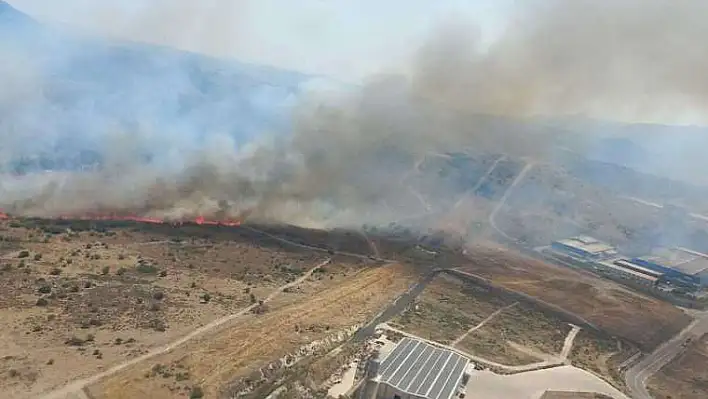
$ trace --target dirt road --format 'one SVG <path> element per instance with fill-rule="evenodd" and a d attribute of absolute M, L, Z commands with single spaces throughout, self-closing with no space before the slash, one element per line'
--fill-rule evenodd
<path fill-rule="evenodd" d="M 177 340 L 164 346 L 154 349 L 143 355 L 121 363 L 105 371 L 84 379 L 74 381 L 59 389 L 40 396 L 44 399 L 72 399 L 85 397 L 82 391 L 84 387 L 95 383 L 105 378 L 113 375 L 129 367 L 142 362 L 159 355 L 169 352 L 193 339 L 217 328 L 232 320 L 251 312 L 258 304 L 256 303 L 238 312 L 218 319 L 197 329 Z M 330 263 L 331 257 L 313 267 L 295 281 L 289 283 L 279 287 L 263 300 L 264 303 L 271 301 L 285 290 L 300 284 L 310 277 L 315 270 Z"/>
<path fill-rule="evenodd" d="M 501 235 L 508 240 L 512 241 L 516 241 L 513 237 L 509 236 L 496 225 L 496 217 L 499 212 L 503 207 L 516 186 L 521 182 L 528 173 L 535 165 L 533 162 L 528 162 L 524 167 L 519 173 L 516 177 L 512 184 L 508 187 L 503 196 L 497 204 L 494 209 L 491 213 L 489 217 L 489 223 L 495 231 Z"/>
<path fill-rule="evenodd" d="M 503 156 L 498 157 L 474 186 L 465 192 L 457 202 L 453 206 L 452 210 L 458 209 L 461 204 L 468 199 L 473 197 L 480 188 L 489 178 L 489 177 L 493 172 L 501 161 L 506 159 L 506 155 L 501 155 Z"/>

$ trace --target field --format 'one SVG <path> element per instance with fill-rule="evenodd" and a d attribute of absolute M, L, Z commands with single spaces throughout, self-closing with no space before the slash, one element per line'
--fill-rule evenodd
<path fill-rule="evenodd" d="M 89 390 L 95 398 L 133 398 L 137 397 L 172 398 L 179 392 L 188 392 L 198 386 L 209 397 L 215 397 L 229 386 L 241 386 L 241 390 L 257 388 L 257 379 L 237 380 L 248 376 L 275 359 L 295 354 L 299 348 L 310 343 L 322 341 L 328 336 L 364 322 L 370 318 L 389 301 L 405 290 L 412 280 L 407 278 L 404 268 L 398 265 L 391 265 L 364 270 L 329 288 L 304 285 L 298 293 L 273 302 L 265 313 L 245 315 L 219 331 L 191 342 L 182 347 L 106 379 Z"/>
<path fill-rule="evenodd" d="M 606 395 L 595 393 L 572 392 L 547 392 L 539 399 L 612 399 Z"/>
<path fill-rule="evenodd" d="M 629 358 L 636 350 L 620 340 L 608 337 L 599 337 L 586 331 L 581 331 L 576 337 L 574 345 L 569 358 L 574 366 L 590 371 L 601 377 L 619 389 L 623 390 L 625 386 L 624 380 L 619 372 L 619 366 L 621 362 Z"/>
<path fill-rule="evenodd" d="M 311 270 L 332 255 L 325 252 L 290 247 L 247 229 L 195 225 L 176 228 L 170 226 L 121 223 L 70 221 L 13 220 L 0 222 L 0 280 L 3 290 L 0 300 L 0 386 L 9 398 L 26 398 L 147 353 L 151 349 L 175 340 L 200 326 L 258 303 L 280 287 L 313 272 L 303 287 L 295 286 L 282 295 L 289 299 L 273 298 L 272 307 L 291 305 L 295 298 L 303 299 L 321 292 L 329 292 L 329 300 L 335 293 L 326 289 L 347 283 L 358 284 L 353 296 L 361 295 L 362 308 L 353 308 L 344 312 L 354 324 L 380 303 L 370 292 L 362 289 L 371 278 L 361 274 L 374 264 L 357 259 L 335 256 L 329 265 Z M 306 317 L 304 308 L 297 308 L 305 331 L 325 331 L 317 315 Z M 333 322 L 327 329 L 338 328 L 347 323 L 340 321 L 323 307 L 321 316 Z M 367 271 L 383 281 L 394 282 L 375 273 L 389 273 L 386 268 Z M 349 306 L 342 302 L 336 312 L 341 312 Z M 395 291 L 380 296 L 384 300 Z M 308 296 L 299 292 L 310 289 Z"/>
<path fill-rule="evenodd" d="M 458 347 L 462 349 L 500 363 L 510 365 L 516 365 L 534 363 L 543 360 L 551 355 L 556 355 L 560 353 L 565 339 L 571 329 L 570 325 L 559 319 L 549 316 L 526 304 L 517 304 L 503 310 L 494 318 L 459 342 Z"/>
<path fill-rule="evenodd" d="M 704 335 L 701 339 L 696 340 L 690 344 L 686 351 L 661 369 L 657 374 L 650 378 L 647 385 L 654 398 L 661 399 L 675 399 L 679 398 L 694 399 L 700 399 L 708 397 L 708 370 L 705 368 L 708 363 L 708 335 Z"/>
<path fill-rule="evenodd" d="M 418 299 L 415 305 L 390 323 L 394 327 L 423 338 L 453 346 L 468 353 L 508 366 L 514 366 L 540 362 L 560 353 L 564 340 L 571 328 L 561 320 L 547 315 L 530 305 L 521 303 L 480 286 L 444 274 L 439 276 L 429 284 Z"/>
<path fill-rule="evenodd" d="M 492 295 L 480 287 L 465 284 L 457 279 L 450 278 L 444 275 L 439 275 L 430 283 L 419 297 L 415 306 L 402 314 L 390 323 L 393 326 L 427 339 L 445 344 L 449 344 L 497 310 L 511 303 Z"/>
<path fill-rule="evenodd" d="M 611 335 L 615 335 L 635 344 L 644 350 L 649 351 L 678 332 L 690 322 L 691 318 L 679 309 L 669 304 L 623 288 L 611 282 L 567 268 L 553 265 L 526 257 L 512 251 L 486 248 L 479 248 L 473 251 L 465 265 L 460 269 L 488 280 L 499 287 L 522 293 L 549 304 L 554 305 L 595 325 Z"/>

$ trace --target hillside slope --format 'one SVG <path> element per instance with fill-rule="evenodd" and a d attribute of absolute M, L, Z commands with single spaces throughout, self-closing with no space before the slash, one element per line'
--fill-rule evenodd
<path fill-rule="evenodd" d="M 295 72 L 223 60 L 152 45 L 84 36 L 45 25 L 20 12 L 5 2 L 0 1 L 0 56 L 3 60 L 0 70 L 0 137 L 4 145 L 0 152 L 0 164 L 24 168 L 52 168 L 95 161 L 108 135 L 119 133 L 148 132 L 156 146 L 176 146 L 180 148 L 196 145 L 209 133 L 227 134 L 240 143 L 264 132 L 285 130 L 288 107 L 294 102 L 302 87 L 311 77 Z M 138 148 L 134 150 L 150 154 L 151 148 Z"/>

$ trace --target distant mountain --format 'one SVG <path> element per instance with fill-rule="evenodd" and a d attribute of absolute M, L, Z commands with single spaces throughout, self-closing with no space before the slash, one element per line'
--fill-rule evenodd
<path fill-rule="evenodd" d="M 240 144 L 266 132 L 286 131 L 288 110 L 302 90 L 303 86 L 314 77 L 296 72 L 220 59 L 153 45 L 85 36 L 51 27 L 38 22 L 4 2 L 0 1 L 0 104 L 0 163 L 19 160 L 27 168 L 34 164 L 72 164 L 65 159 L 82 159 L 89 153 L 100 153 L 106 144 L 106 136 L 120 131 L 141 134 L 139 151 L 152 152 L 171 147 L 198 145 L 211 134 L 226 134 Z"/>

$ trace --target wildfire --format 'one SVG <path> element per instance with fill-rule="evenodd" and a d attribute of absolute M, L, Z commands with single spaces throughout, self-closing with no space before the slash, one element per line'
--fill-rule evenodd
<path fill-rule="evenodd" d="M 167 223 L 176 224 L 181 224 L 186 221 L 178 221 L 178 222 L 136 215 L 99 214 L 85 214 L 83 215 L 66 215 L 58 217 L 58 219 L 65 220 L 84 220 L 107 221 L 131 221 L 140 223 L 161 224 Z M 234 227 L 242 225 L 240 220 L 214 220 L 208 219 L 203 216 L 199 216 L 189 222 L 191 222 L 199 225 L 215 225 Z M 10 218 L 10 216 L 0 210 L 0 220 L 5 220 Z"/>

